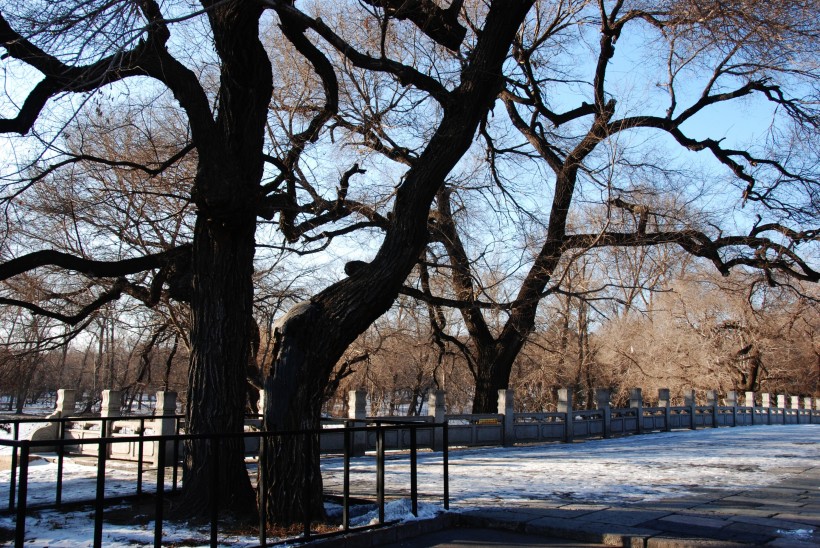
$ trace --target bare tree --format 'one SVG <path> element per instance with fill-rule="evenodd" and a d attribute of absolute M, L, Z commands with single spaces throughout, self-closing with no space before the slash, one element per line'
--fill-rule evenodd
<path fill-rule="evenodd" d="M 785 283 L 788 278 L 816 283 L 820 277 L 810 251 L 817 240 L 817 153 L 812 147 L 820 121 L 811 98 L 820 77 L 814 59 L 816 21 L 805 3 L 783 2 L 765 11 L 748 4 L 678 2 L 654 4 L 603 2 L 540 3 L 513 47 L 516 67 L 508 72 L 506 86 L 501 95 L 510 124 L 525 140 L 511 139 L 509 127 L 499 123 L 482 125 L 491 179 L 501 196 L 516 206 L 520 217 L 534 220 L 530 235 L 535 251 L 523 277 L 516 278 L 517 292 L 507 303 L 487 299 L 477 281 L 482 276 L 470 270 L 476 263 L 470 256 L 451 206 L 454 190 L 439 191 L 433 238 L 446 248 L 454 298 L 449 304 L 460 308 L 471 338 L 476 383 L 475 412 L 494 411 L 497 390 L 507 387 L 514 361 L 535 326 L 538 305 L 546 295 L 564 292 L 565 267 L 576 257 L 601 247 L 635 248 L 673 245 L 712 264 L 724 276 L 734 269 L 761 269 L 771 284 Z M 773 120 L 766 145 L 736 145 L 716 133 L 706 138 L 695 133 L 693 120 L 748 98 L 757 98 L 768 107 Z M 523 207 L 516 198 L 521 163 L 533 166 L 532 172 L 550 174 L 539 188 L 553 197 L 550 205 Z M 610 68 L 618 61 L 615 44 L 638 60 L 625 83 Z M 647 91 L 637 103 L 627 92 L 640 84 L 648 91 L 664 73 L 663 94 Z M 572 226 L 572 210 L 595 210 L 598 221 Z M 503 310 L 507 316 L 500 326 L 487 323 L 487 310 Z M 448 299 L 408 288 L 407 293 L 442 304 Z M 723 212 L 709 211 L 711 194 L 719 194 Z M 733 215 L 740 230 L 727 222 Z"/>
<path fill-rule="evenodd" d="M 385 227 L 386 234 L 376 258 L 285 316 L 274 339 L 274 366 L 268 371 L 266 424 L 288 430 L 317 426 L 321 404 L 333 366 L 351 342 L 389 306 L 426 241 L 426 214 L 437 189 L 467 148 L 500 87 L 502 67 L 514 35 L 530 7 L 530 1 L 491 2 L 464 52 L 446 53 L 456 63 L 457 83 L 420 60 L 405 65 L 403 57 L 389 58 L 384 47 L 374 55 L 288 2 L 202 2 L 197 12 L 184 3 L 83 2 L 4 4 L 0 21 L 0 38 L 14 75 L 38 72 L 43 78 L 32 87 L 8 80 L 7 118 L 0 120 L 0 132 L 34 135 L 47 152 L 27 170 L 23 165 L 4 189 L 7 204 L 34 188 L 48 184 L 48 174 L 76 163 L 55 146 L 64 122 L 98 90 L 134 91 L 144 81 L 146 94 L 172 93 L 189 140 L 160 158 L 137 162 L 118 156 L 97 159 L 102 166 L 128 165 L 146 178 L 168 170 L 189 154 L 195 154 L 195 178 L 187 184 L 195 218 L 189 244 L 171 243 L 158 250 L 114 249 L 66 252 L 43 249 L 28 254 L 6 246 L 0 276 L 4 281 L 34 269 L 70 270 L 95 281 L 94 289 L 70 314 L 11 299 L 6 302 L 71 322 L 127 292 L 151 296 L 163 288 L 172 289 L 190 273 L 191 355 L 187 424 L 191 433 L 242 432 L 246 372 L 252 356 L 253 273 L 257 219 L 278 220 L 279 231 L 292 243 L 324 225 L 353 214 Z M 338 111 L 338 77 L 327 57 L 333 51 L 359 70 L 381 75 L 426 96 L 439 114 L 420 148 L 418 163 L 406 172 L 391 201 L 392 215 L 374 215 L 372 209 L 347 197 L 352 177 L 362 171 L 354 164 L 340 176 L 334 199 L 311 191 L 300 161 Z M 191 442 L 186 451 L 183 515 L 202 514 L 214 496 L 240 515 L 253 512 L 253 495 L 244 466 L 240 441 L 219 443 L 219 492 L 209 492 L 209 443 Z M 269 116 L 287 105 L 270 108 L 276 80 L 268 53 L 260 40 L 260 20 L 270 10 L 278 19 L 278 31 L 317 76 L 322 92 L 297 103 L 298 120 L 283 142 L 270 132 Z M 461 1 L 444 8 L 427 1 L 408 6 L 388 0 L 353 7 L 350 16 L 373 22 L 389 38 L 392 24 L 417 27 L 419 46 L 443 52 L 460 49 L 468 30 L 459 19 Z M 286 523 L 296 519 L 309 481 L 317 514 L 321 513 L 318 445 L 305 442 L 273 444 L 270 517 Z M 208 48 L 190 48 L 197 40 Z"/>

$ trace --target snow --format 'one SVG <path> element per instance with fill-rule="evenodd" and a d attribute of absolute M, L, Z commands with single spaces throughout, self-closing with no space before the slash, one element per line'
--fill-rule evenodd
<path fill-rule="evenodd" d="M 522 447 L 450 450 L 450 510 L 461 511 L 481 506 L 508 505 L 536 500 L 611 504 L 695 495 L 705 489 L 740 490 L 775 484 L 787 477 L 790 472 L 817 465 L 820 454 L 820 424 L 709 429 L 672 432 L 568 444 L 552 444 Z M 91 545 L 92 523 L 89 509 L 70 513 L 43 510 L 27 518 L 27 546 L 73 547 Z M 390 501 L 386 507 L 386 519 L 404 521 L 434 516 L 442 511 L 442 453 L 421 452 L 418 460 L 419 518 L 412 516 L 408 497 Z M 95 486 L 92 467 L 66 458 L 64 500 L 93 499 Z M 112 548 L 152 543 L 153 521 L 137 525 L 105 524 L 103 543 Z M 29 504 L 53 500 L 56 463 L 36 459 L 30 465 Z M 388 494 L 409 494 L 409 460 L 406 454 L 390 454 L 387 459 L 385 484 Z M 374 499 L 375 488 L 374 458 L 370 455 L 351 460 L 351 483 L 354 489 Z M 109 493 L 128 494 L 135 492 L 135 473 L 122 464 L 109 461 L 106 488 Z M 207 528 L 198 531 L 166 522 L 163 542 L 207 545 Z M 335 488 L 341 484 L 342 458 L 329 458 L 322 460 L 326 485 Z M 256 538 L 220 535 L 221 542 L 240 547 L 257 544 Z M 0 504 L 8 500 L 9 470 L 0 471 Z M 376 510 L 354 517 L 353 526 L 374 523 L 378 515 Z M 0 527 L 14 530 L 14 515 L 0 517 Z M 155 471 L 144 476 L 144 489 L 152 492 Z"/>

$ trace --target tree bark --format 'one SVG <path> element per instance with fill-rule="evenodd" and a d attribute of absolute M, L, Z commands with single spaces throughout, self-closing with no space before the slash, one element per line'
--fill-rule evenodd
<path fill-rule="evenodd" d="M 188 402 L 186 410 L 187 433 L 199 435 L 239 434 L 243 432 L 246 401 L 246 371 L 251 352 L 253 321 L 253 281 L 256 217 L 263 167 L 264 128 L 272 91 L 272 68 L 266 52 L 259 41 L 259 19 L 262 13 L 261 5 L 249 2 L 230 1 L 215 4 L 208 12 L 215 48 L 221 60 L 221 75 L 216 121 L 210 120 L 210 113 L 190 108 L 191 125 L 197 147 L 199 166 L 192 195 L 198 209 L 193 239 L 191 307 L 192 315 Z M 244 441 L 237 437 L 220 441 L 192 440 L 186 445 L 184 475 L 184 494 L 177 510 L 179 516 L 206 517 L 211 504 L 215 503 L 242 518 L 256 516 L 255 496 L 244 463 Z M 217 489 L 212 491 L 211 473 L 216 473 Z"/>
<path fill-rule="evenodd" d="M 245 373 L 250 347 L 248 328 L 252 310 L 252 281 L 254 246 L 254 219 L 228 227 L 199 213 L 195 228 L 193 263 L 194 267 L 191 334 L 192 352 L 189 374 L 189 396 L 186 409 L 187 431 L 193 434 L 238 434 L 244 431 L 245 389 Z M 186 443 L 183 475 L 184 493 L 176 512 L 179 517 L 207 516 L 212 501 L 242 517 L 251 517 L 255 511 L 253 490 L 244 463 L 244 441 L 240 438 L 218 440 L 192 440 Z M 218 484 L 217 492 L 211 492 L 211 475 L 215 466 Z"/>

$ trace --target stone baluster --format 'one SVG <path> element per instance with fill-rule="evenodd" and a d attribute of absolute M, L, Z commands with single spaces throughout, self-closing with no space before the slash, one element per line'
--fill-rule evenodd
<path fill-rule="evenodd" d="M 566 388 L 558 389 L 558 394 L 557 413 L 565 413 L 565 424 L 564 441 L 569 442 L 573 441 L 574 433 L 573 399 L 572 390 Z"/>
<path fill-rule="evenodd" d="M 360 428 L 366 426 L 367 410 L 367 391 L 362 388 L 348 392 L 348 418 L 352 419 L 351 426 L 356 428 Z M 354 456 L 361 456 L 365 454 L 367 442 L 367 433 L 363 431 L 353 433 L 353 441 L 350 453 Z"/>
<path fill-rule="evenodd" d="M 696 399 L 696 393 L 694 389 L 688 389 L 684 391 L 684 405 L 689 408 L 690 420 L 690 428 L 694 430 L 697 426 L 696 421 L 697 410 Z"/>
<path fill-rule="evenodd" d="M 664 431 L 671 431 L 671 405 L 670 390 L 667 388 L 658 389 L 658 406 L 664 410 Z"/>
<path fill-rule="evenodd" d="M 433 419 L 435 423 L 444 423 L 446 420 L 446 392 L 442 390 L 435 390 L 430 393 L 428 400 L 428 413 Z M 443 429 L 439 428 L 434 428 L 434 440 L 433 447 L 434 451 L 441 451 L 443 448 Z"/>
<path fill-rule="evenodd" d="M 603 388 L 597 388 L 595 392 L 596 408 L 603 411 L 603 437 L 607 438 L 611 437 L 611 390 Z"/>
<path fill-rule="evenodd" d="M 635 410 L 637 425 L 637 434 L 644 434 L 643 406 L 642 390 L 638 388 L 632 388 L 630 391 L 629 407 Z"/>
<path fill-rule="evenodd" d="M 497 399 L 498 412 L 502 417 L 502 433 L 504 446 L 512 446 L 515 442 L 515 433 L 514 426 L 515 422 L 514 411 L 514 397 L 515 391 L 511 389 L 498 390 L 498 401 Z"/>

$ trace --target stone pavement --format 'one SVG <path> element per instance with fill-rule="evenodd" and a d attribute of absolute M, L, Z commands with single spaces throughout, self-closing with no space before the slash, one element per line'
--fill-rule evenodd
<path fill-rule="evenodd" d="M 393 531 L 382 530 L 347 540 L 338 539 L 332 544 L 340 546 L 454 547 L 505 546 L 584 546 L 601 545 L 654 548 L 762 546 L 798 548 L 820 546 L 820 465 L 810 468 L 790 468 L 782 471 L 792 474 L 778 484 L 737 491 L 690 488 L 687 496 L 654 501 L 618 504 L 566 503 L 559 501 L 536 501 L 502 507 L 486 508 L 446 514 L 435 520 L 398 525 Z M 568 539 L 575 542 L 557 542 L 553 539 Z"/>
<path fill-rule="evenodd" d="M 538 504 L 499 509 L 484 509 L 467 512 L 457 517 L 459 525 L 505 528 L 526 533 L 560 537 L 619 546 L 658 548 L 692 546 L 735 546 L 752 545 L 778 547 L 820 546 L 820 467 L 801 470 L 777 485 L 736 492 L 704 490 L 694 496 L 615 506 L 588 504 Z"/>

